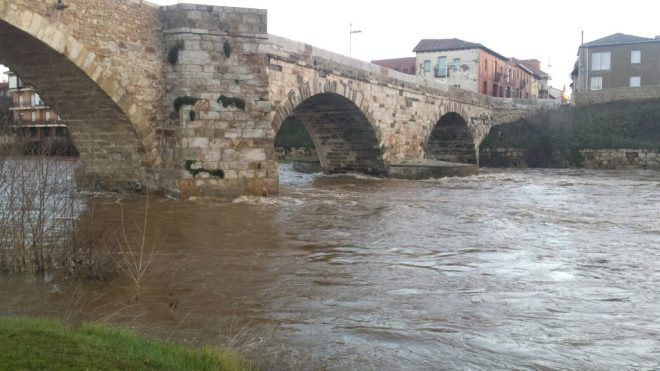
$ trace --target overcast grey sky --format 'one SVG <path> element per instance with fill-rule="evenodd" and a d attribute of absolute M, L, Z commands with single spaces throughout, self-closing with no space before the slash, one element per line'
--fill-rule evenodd
<path fill-rule="evenodd" d="M 619 32 L 652 38 L 660 33 L 657 18 L 660 13 L 660 5 L 654 1 L 630 0 L 624 2 L 563 0 L 547 1 L 512 0 L 508 1 L 477 0 L 469 1 L 431 1 L 405 2 L 342 0 L 326 2 L 306 0 L 198 0 L 183 2 L 268 9 L 269 33 L 308 43 L 331 51 L 349 55 L 349 22 L 363 33 L 353 35 L 353 57 L 367 61 L 379 59 L 413 56 L 412 50 L 421 38 L 458 38 L 468 41 L 481 43 L 503 55 L 523 59 L 537 58 L 542 62 L 542 68 L 552 76 L 554 86 L 560 88 L 570 83 L 569 73 L 572 69 L 583 29 L 586 42 Z M 161 5 L 177 4 L 178 0 L 150 0 Z"/>

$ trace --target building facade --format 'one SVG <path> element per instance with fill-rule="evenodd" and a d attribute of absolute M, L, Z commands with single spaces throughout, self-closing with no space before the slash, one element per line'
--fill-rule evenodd
<path fill-rule="evenodd" d="M 11 104 L 9 108 L 9 123 L 13 126 L 17 127 L 26 126 L 64 126 L 60 121 L 56 113 L 47 106 L 41 99 L 33 87 L 28 85 L 24 85 L 20 78 L 13 72 L 8 72 L 8 91 L 11 96 Z"/>
<path fill-rule="evenodd" d="M 573 82 L 572 86 L 574 94 L 621 88 L 635 88 L 660 85 L 660 36 L 648 38 L 617 33 L 606 37 L 583 44 L 578 48 L 578 59 L 572 74 Z"/>
<path fill-rule="evenodd" d="M 8 95 L 10 100 L 6 122 L 6 128 L 22 139 L 24 152 L 41 152 L 46 151 L 53 154 L 66 155 L 76 155 L 77 151 L 71 140 L 67 127 L 53 110 L 45 104 L 32 86 L 24 84 L 18 75 L 9 70 L 8 74 Z"/>
<path fill-rule="evenodd" d="M 417 74 L 423 77 L 436 80 L 442 83 L 479 93 L 496 97 L 529 98 L 539 98 L 539 81 L 541 77 L 524 64 L 514 58 L 508 58 L 478 43 L 469 42 L 454 38 L 455 39 L 422 39 L 413 50 L 416 54 Z"/>
<path fill-rule="evenodd" d="M 549 90 L 550 92 L 550 75 L 545 72 L 541 70 L 541 62 L 536 59 L 519 60 L 518 63 L 528 69 L 534 76 L 534 80 L 532 80 L 532 89 L 531 93 L 541 99 L 550 99 Z"/>

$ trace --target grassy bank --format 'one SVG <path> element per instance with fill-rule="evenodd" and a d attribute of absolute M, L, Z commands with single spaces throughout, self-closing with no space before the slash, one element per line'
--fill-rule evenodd
<path fill-rule="evenodd" d="M 313 148 L 314 146 L 313 142 L 308 133 L 298 118 L 293 116 L 286 119 L 283 123 L 275 139 L 275 147 L 287 148 L 296 147 L 308 147 Z"/>
<path fill-rule="evenodd" d="M 101 370 L 250 370 L 249 365 L 230 352 L 222 350 L 208 349 L 197 350 L 140 337 L 127 330 L 100 325 L 87 324 L 80 327 L 70 327 L 58 321 L 22 318 L 0 318 L 0 369 L 13 369 Z"/>
<path fill-rule="evenodd" d="M 529 167 L 558 167 L 571 166 L 580 167 L 581 160 L 577 154 L 583 149 L 660 149 L 660 99 L 630 102 L 614 102 L 582 107 L 563 107 L 559 110 L 546 112 L 510 124 L 494 127 L 481 145 L 483 166 L 496 166 L 487 155 L 486 150 L 492 152 L 499 148 L 513 148 L 522 150 L 525 154 L 524 159 Z"/>

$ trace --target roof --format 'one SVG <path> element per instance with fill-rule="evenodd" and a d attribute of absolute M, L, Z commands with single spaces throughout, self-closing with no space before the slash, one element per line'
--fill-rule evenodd
<path fill-rule="evenodd" d="M 517 60 L 518 63 L 527 69 L 540 78 L 550 78 L 549 74 L 545 72 L 540 69 L 540 63 L 538 60 L 534 59 L 529 59 L 531 60 Z"/>
<path fill-rule="evenodd" d="M 581 47 L 588 47 L 605 45 L 628 44 L 637 43 L 656 42 L 660 42 L 660 40 L 658 39 L 642 37 L 620 33 L 616 33 L 606 37 L 589 42 L 582 45 Z"/>
<path fill-rule="evenodd" d="M 509 59 L 479 43 L 474 43 L 455 38 L 451 39 L 422 39 L 413 50 L 414 53 L 441 51 L 461 50 L 472 49 L 481 49 L 490 53 L 504 60 L 508 60 Z"/>
<path fill-rule="evenodd" d="M 395 70 L 410 69 L 415 70 L 416 61 L 416 57 L 408 57 L 404 58 L 399 58 L 391 59 L 377 60 L 371 61 L 371 63 L 387 68 Z"/>

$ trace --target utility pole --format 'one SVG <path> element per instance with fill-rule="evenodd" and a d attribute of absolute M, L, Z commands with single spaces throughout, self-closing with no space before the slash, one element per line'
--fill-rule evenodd
<path fill-rule="evenodd" d="M 363 33 L 362 32 L 361 30 L 353 30 L 352 27 L 352 23 L 350 23 L 349 26 L 349 57 L 352 57 L 352 38 L 353 34 L 359 33 Z"/>

